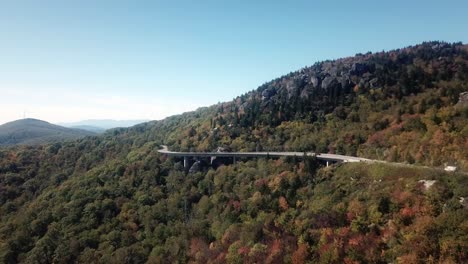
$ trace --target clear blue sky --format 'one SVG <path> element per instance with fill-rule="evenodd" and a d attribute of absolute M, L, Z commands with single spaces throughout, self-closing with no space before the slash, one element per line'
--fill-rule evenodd
<path fill-rule="evenodd" d="M 274 78 L 321 60 L 353 55 L 360 52 L 388 50 L 431 40 L 457 41 L 468 42 L 468 1 L 399 1 L 179 1 L 112 1 L 86 0 L 74 1 L 24 0 L 0 1 L 0 123 L 20 118 L 25 110 L 27 116 L 55 122 L 97 118 L 130 119 L 156 119 L 234 98 Z"/>

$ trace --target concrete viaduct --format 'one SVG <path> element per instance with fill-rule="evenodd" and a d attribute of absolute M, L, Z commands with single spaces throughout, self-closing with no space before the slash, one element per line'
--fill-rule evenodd
<path fill-rule="evenodd" d="M 232 158 L 234 163 L 236 162 L 236 158 L 270 158 L 291 157 L 295 157 L 300 158 L 306 155 L 317 159 L 325 162 L 327 166 L 331 163 L 350 162 L 367 162 L 372 161 L 368 159 L 351 156 L 333 154 L 329 154 L 308 152 L 244 152 L 177 152 L 168 150 L 167 146 L 163 145 L 162 149 L 158 150 L 159 153 L 167 155 L 167 156 L 180 157 L 184 158 L 184 168 L 188 169 L 189 165 L 189 158 L 211 158 L 211 162 L 218 157 Z"/>

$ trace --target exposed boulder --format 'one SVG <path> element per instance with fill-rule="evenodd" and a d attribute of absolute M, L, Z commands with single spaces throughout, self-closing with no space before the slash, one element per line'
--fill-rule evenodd
<path fill-rule="evenodd" d="M 195 173 L 200 171 L 201 169 L 201 163 L 200 161 L 196 161 L 196 163 L 195 161 L 191 167 L 190 166 L 189 173 Z"/>
<path fill-rule="evenodd" d="M 310 84 L 311 83 L 313 88 L 318 88 L 320 83 L 320 79 L 316 76 L 312 76 L 310 80 Z"/>
<path fill-rule="evenodd" d="M 310 89 L 307 87 L 305 88 L 301 91 L 300 97 L 304 99 L 310 98 L 309 97 L 311 93 Z"/>
<path fill-rule="evenodd" d="M 369 66 L 363 63 L 353 63 L 353 64 L 349 73 L 352 75 L 361 75 L 369 71 Z"/>
<path fill-rule="evenodd" d="M 334 66 L 336 67 L 332 67 L 329 71 L 329 74 L 333 76 L 338 76 L 342 73 L 341 72 L 338 67 Z"/>
<path fill-rule="evenodd" d="M 361 80 L 360 78 L 358 85 L 359 87 L 368 88 L 368 84 L 366 80 L 363 78 Z"/>
<path fill-rule="evenodd" d="M 262 100 L 267 100 L 276 94 L 276 89 L 272 88 L 269 88 L 265 89 L 262 93 Z"/>
<path fill-rule="evenodd" d="M 457 106 L 468 106 L 468 92 L 463 92 L 459 94 L 459 99 L 457 103 Z"/>
<path fill-rule="evenodd" d="M 292 80 L 288 80 L 286 83 L 286 86 L 285 87 L 289 94 L 290 93 L 292 92 L 297 88 L 296 83 L 294 79 L 290 79 Z"/>
<path fill-rule="evenodd" d="M 324 78 L 321 84 L 322 89 L 323 89 L 327 90 L 339 84 L 338 79 L 336 77 L 330 76 L 328 76 Z"/>
<path fill-rule="evenodd" d="M 420 180 L 419 183 L 422 183 L 425 189 L 426 190 L 430 188 L 432 188 L 430 187 L 436 183 L 436 180 Z"/>
<path fill-rule="evenodd" d="M 459 202 L 464 208 L 468 208 L 468 199 L 467 199 L 464 197 L 459 197 Z"/>
<path fill-rule="evenodd" d="M 377 88 L 379 85 L 379 80 L 378 78 L 374 78 L 369 81 L 369 86 L 372 88 Z"/>
<path fill-rule="evenodd" d="M 298 93 L 298 90 L 303 88 L 307 83 L 306 75 L 302 75 L 286 82 L 285 85 L 286 90 L 288 94 L 288 98 L 290 98 Z"/>
<path fill-rule="evenodd" d="M 352 83 L 349 76 L 347 75 L 345 75 L 339 78 L 342 89 L 345 89 L 343 90 L 350 88 L 352 85 Z"/>
<path fill-rule="evenodd" d="M 225 147 L 221 147 L 219 146 L 212 152 L 219 152 L 217 153 L 222 152 L 228 152 L 226 148 Z"/>
<path fill-rule="evenodd" d="M 447 43 L 438 43 L 433 45 L 430 47 L 434 50 L 440 50 L 444 48 L 448 48 L 451 46 Z"/>

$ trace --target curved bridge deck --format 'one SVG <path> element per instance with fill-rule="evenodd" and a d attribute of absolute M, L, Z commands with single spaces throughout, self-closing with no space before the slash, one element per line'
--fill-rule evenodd
<path fill-rule="evenodd" d="M 245 157 L 246 158 L 259 158 L 263 157 L 268 158 L 292 157 L 296 157 L 300 158 L 306 155 L 311 157 L 315 157 L 319 160 L 330 162 L 353 162 L 372 161 L 368 159 L 350 156 L 333 154 L 329 154 L 308 152 L 246 152 L 179 152 L 169 151 L 166 146 L 161 146 L 164 148 L 158 151 L 159 153 L 164 154 L 169 156 L 182 157 L 197 157 L 214 158 L 218 157 L 239 158 Z"/>

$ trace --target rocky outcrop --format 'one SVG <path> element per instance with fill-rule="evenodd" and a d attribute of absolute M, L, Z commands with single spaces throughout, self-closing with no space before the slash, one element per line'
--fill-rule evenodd
<path fill-rule="evenodd" d="M 341 72 L 339 68 L 337 67 L 333 67 L 326 73 L 328 73 L 332 76 L 337 76 L 341 75 Z"/>
<path fill-rule="evenodd" d="M 200 161 L 196 161 L 196 163 L 195 161 L 191 167 L 190 166 L 189 173 L 196 173 L 200 171 L 201 169 L 201 165 Z"/>
<path fill-rule="evenodd" d="M 362 63 L 353 63 L 349 72 L 352 75 L 359 75 L 359 76 L 369 71 L 369 67 L 366 64 Z"/>
<path fill-rule="evenodd" d="M 385 71 L 377 70 L 387 66 L 381 62 L 384 61 L 389 65 L 400 64 L 412 64 L 413 53 L 423 49 L 434 49 L 444 58 L 453 51 L 445 52 L 446 49 L 454 49 L 452 44 L 431 42 L 412 49 L 405 49 L 393 51 L 384 56 L 381 54 L 372 55 L 372 53 L 361 54 L 354 57 L 345 58 L 333 61 L 324 61 L 288 74 L 263 85 L 260 87 L 261 93 L 259 94 L 251 93 L 250 97 L 255 95 L 256 99 L 262 99 L 261 107 L 266 107 L 275 104 L 281 100 L 290 100 L 299 98 L 304 99 L 312 98 L 313 94 L 315 99 L 322 97 L 328 92 L 333 90 L 333 94 L 344 95 L 351 93 L 356 86 L 364 90 L 371 89 L 384 88 L 388 85 Z M 239 111 L 244 111 L 249 105 L 247 102 L 253 99 L 246 96 L 242 103 L 238 103 L 239 107 Z M 464 94 L 460 96 L 459 105 L 465 105 L 468 100 L 468 95 Z"/>
<path fill-rule="evenodd" d="M 307 88 L 304 88 L 301 92 L 300 97 L 303 99 L 309 98 L 310 95 L 312 91 L 306 87 Z"/>
<path fill-rule="evenodd" d="M 351 80 L 349 76 L 347 75 L 345 75 L 339 78 L 341 86 L 341 88 L 346 90 L 347 89 L 351 87 L 353 85 Z"/>
<path fill-rule="evenodd" d="M 320 83 L 320 79 L 316 76 L 312 76 L 310 79 L 310 82 L 312 86 L 312 88 L 318 88 Z"/>
<path fill-rule="evenodd" d="M 286 89 L 288 96 L 288 98 L 290 98 L 298 93 L 298 90 L 300 90 L 308 84 L 308 77 L 306 74 L 302 74 L 300 75 L 284 82 L 284 86 Z"/>
<path fill-rule="evenodd" d="M 272 88 L 268 88 L 264 90 L 261 95 L 262 95 L 262 100 L 267 100 L 276 94 L 276 89 Z"/>
<path fill-rule="evenodd" d="M 436 182 L 436 180 L 419 180 L 419 184 L 420 183 L 424 186 L 425 190 L 427 190 L 433 186 Z"/>
<path fill-rule="evenodd" d="M 337 86 L 339 83 L 337 78 L 332 76 L 328 76 L 324 78 L 321 84 L 321 88 L 325 90 L 331 89 L 333 87 Z"/>
<path fill-rule="evenodd" d="M 288 93 L 288 94 L 292 94 L 293 93 L 295 89 L 297 89 L 296 81 L 297 80 L 293 79 L 291 80 L 290 80 L 286 82 L 286 86 L 285 87 Z"/>
<path fill-rule="evenodd" d="M 369 83 L 370 88 L 377 88 L 379 85 L 379 80 L 378 78 L 374 78 L 370 80 Z"/>
<path fill-rule="evenodd" d="M 457 106 L 468 106 L 468 92 L 463 92 L 459 94 L 459 99 L 457 103 Z"/>

